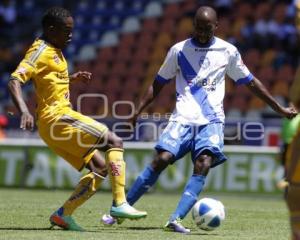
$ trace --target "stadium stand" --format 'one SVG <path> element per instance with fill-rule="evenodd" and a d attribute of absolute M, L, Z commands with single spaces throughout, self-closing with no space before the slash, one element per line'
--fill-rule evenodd
<path fill-rule="evenodd" d="M 161 64 L 170 46 L 177 41 L 183 40 L 191 35 L 193 28 L 192 16 L 198 5 L 203 4 L 216 6 L 220 17 L 217 35 L 236 45 L 243 55 L 243 59 L 253 74 L 260 78 L 278 99 L 282 102 L 286 101 L 289 88 L 296 70 L 299 50 L 297 30 L 294 24 L 294 11 L 291 1 L 249 1 L 239 0 L 235 1 L 171 0 L 158 1 L 154 0 L 83 0 L 77 1 L 55 0 L 38 1 L 28 0 L 12 1 L 6 0 L 0 7 L 0 96 L 1 104 L 0 113 L 5 114 L 8 110 L 14 112 L 6 90 L 6 85 L 11 71 L 16 67 L 16 63 L 21 59 L 27 47 L 40 32 L 35 30 L 39 28 L 39 23 L 31 20 L 39 17 L 45 8 L 52 5 L 63 5 L 71 10 L 75 19 L 75 26 L 72 44 L 64 51 L 70 63 L 70 71 L 81 70 L 92 71 L 94 78 L 90 86 L 79 84 L 72 86 L 71 98 L 74 102 L 81 93 L 102 93 L 107 95 L 110 102 L 117 100 L 134 100 L 141 94 L 153 79 Z M 225 101 L 225 110 L 229 118 L 244 117 L 251 119 L 260 119 L 266 117 L 278 117 L 275 113 L 266 108 L 258 99 L 254 98 L 244 89 L 234 87 L 233 82 L 226 82 L 228 96 Z M 170 84 L 164 91 L 164 95 L 159 98 L 157 104 L 149 109 L 149 113 L 159 112 L 168 113 L 174 105 L 174 85 Z M 92 115 L 102 111 L 102 107 L 97 100 L 89 99 L 84 105 L 84 112 Z M 34 109 L 34 98 L 32 94 L 32 86 L 28 85 L 24 87 L 30 109 Z M 130 110 L 125 108 L 120 110 L 120 114 L 127 114 Z M 10 15 L 9 22 L 2 13 Z M 12 27 L 15 31 L 6 31 Z M 73 102 L 75 108 L 77 104 Z"/>

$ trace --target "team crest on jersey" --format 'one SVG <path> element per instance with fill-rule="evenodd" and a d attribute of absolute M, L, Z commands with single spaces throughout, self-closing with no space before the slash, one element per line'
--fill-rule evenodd
<path fill-rule="evenodd" d="M 17 68 L 16 72 L 17 74 L 21 74 L 21 75 L 26 73 L 27 69 L 26 71 L 26 68 L 25 68 L 21 66 Z"/>
<path fill-rule="evenodd" d="M 60 60 L 58 56 L 56 54 L 55 56 L 54 54 L 53 59 L 56 64 L 59 64 L 60 62 Z"/>
<path fill-rule="evenodd" d="M 205 69 L 209 67 L 210 63 L 209 59 L 204 56 L 201 56 L 199 60 L 199 62 L 198 62 L 200 67 Z"/>

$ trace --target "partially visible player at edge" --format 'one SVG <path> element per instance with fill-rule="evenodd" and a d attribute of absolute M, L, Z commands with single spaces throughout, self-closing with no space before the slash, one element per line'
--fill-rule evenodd
<path fill-rule="evenodd" d="M 90 172 L 81 178 L 73 193 L 63 206 L 53 213 L 50 218 L 51 224 L 59 226 L 65 229 L 81 231 L 81 227 L 77 225 L 71 216 L 75 209 L 81 205 L 92 196 L 105 178 L 108 172 L 111 180 L 113 200 L 113 204 L 110 213 L 117 218 L 137 219 L 147 216 L 146 212 L 136 210 L 127 203 L 124 190 L 125 182 L 125 163 L 123 159 L 123 149 L 122 140 L 113 133 L 104 125 L 71 109 L 69 98 L 69 84 L 78 81 L 83 81 L 87 82 L 91 80 L 91 72 L 78 72 L 69 76 L 68 72 L 67 63 L 63 55 L 62 51 L 72 39 L 73 19 L 68 10 L 58 7 L 54 7 L 47 10 L 42 19 L 43 35 L 36 39 L 15 71 L 11 74 L 11 78 L 8 84 L 12 98 L 21 115 L 20 129 L 34 129 L 34 120 L 27 107 L 22 96 L 21 85 L 32 79 L 37 97 L 37 108 L 36 113 L 38 130 L 41 137 L 52 150 L 63 158 L 79 171 L 86 167 Z M 105 151 L 105 162 L 103 159 L 97 150 Z"/>
<path fill-rule="evenodd" d="M 286 179 L 288 183 L 287 191 L 285 199 L 288 207 L 289 213 L 291 230 L 292 240 L 300 240 L 300 177 L 300 153 L 299 149 L 300 145 L 300 125 L 298 125 L 296 133 L 288 147 L 286 157 L 285 165 L 286 175 Z M 299 65 L 296 72 L 294 81 L 290 89 L 290 100 L 298 109 L 300 106 L 300 65 Z M 300 33 L 300 0 L 294 0 L 296 14 L 295 15 L 295 22 L 299 35 Z"/>
<path fill-rule="evenodd" d="M 161 172 L 170 164 L 181 158 L 187 153 L 191 152 L 194 169 L 193 174 L 188 181 L 175 211 L 170 217 L 164 228 L 170 231 L 185 233 L 191 232 L 181 224 L 181 220 L 185 217 L 195 203 L 204 185 L 206 177 L 210 169 L 222 163 L 227 159 L 223 152 L 223 134 L 224 123 L 223 100 L 225 92 L 225 78 L 226 74 L 238 84 L 245 84 L 248 89 L 264 101 L 283 117 L 292 118 L 298 113 L 292 108 L 285 108 L 277 103 L 260 81 L 252 75 L 243 63 L 239 51 L 231 44 L 214 36 L 217 25 L 217 14 L 211 7 L 203 6 L 198 9 L 194 18 L 194 36 L 172 46 L 152 85 L 148 88 L 147 92 L 138 105 L 133 121 L 134 125 L 137 118 L 144 108 L 150 104 L 158 95 L 165 85 L 176 77 L 176 108 L 172 114 L 165 130 L 162 134 L 155 148 L 157 152 L 152 162 L 139 176 L 133 184 L 127 195 L 127 202 L 132 205 L 156 182 Z M 116 221 L 108 215 L 104 215 L 102 221 L 107 224 L 112 224 Z"/>
<path fill-rule="evenodd" d="M 292 233 L 292 240 L 300 240 L 300 175 L 300 153 L 299 149 L 300 143 L 300 113 L 295 118 L 289 121 L 285 121 L 287 129 L 286 130 L 286 150 L 283 155 L 285 157 L 283 162 L 285 167 L 285 181 L 288 183 L 283 185 L 286 187 L 285 198 L 289 210 L 290 216 L 290 222 Z M 295 79 L 292 85 L 290 93 L 290 99 L 293 105 L 298 109 L 300 105 L 300 67 L 298 67 Z M 298 11 L 300 12 L 300 3 L 298 7 L 299 7 Z"/>

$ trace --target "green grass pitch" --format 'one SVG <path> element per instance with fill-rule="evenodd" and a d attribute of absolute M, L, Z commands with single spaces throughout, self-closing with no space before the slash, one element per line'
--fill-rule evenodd
<path fill-rule="evenodd" d="M 136 207 L 148 211 L 148 218 L 137 221 L 125 221 L 122 225 L 110 227 L 104 226 L 100 223 L 100 216 L 109 209 L 111 201 L 111 194 L 107 192 L 104 193 L 100 191 L 74 214 L 76 221 L 88 231 L 86 232 L 71 232 L 58 229 L 49 230 L 50 225 L 48 220 L 49 216 L 69 195 L 71 191 L 37 190 L 7 189 L 0 189 L 0 239 L 39 239 L 43 240 L 66 239 L 104 239 L 108 240 L 121 239 L 132 240 L 137 239 L 142 240 L 191 239 L 212 240 L 216 239 L 233 240 L 258 240 L 262 239 L 269 240 L 280 240 L 289 239 L 289 231 L 288 214 L 285 203 L 280 196 L 266 196 L 262 197 L 257 195 L 205 193 L 201 196 L 215 197 L 222 201 L 225 206 L 226 212 L 226 218 L 221 227 L 215 231 L 207 232 L 197 229 L 193 222 L 190 213 L 182 223 L 187 227 L 191 228 L 192 232 L 189 236 L 176 233 L 164 232 L 162 227 L 168 219 L 169 215 L 174 209 L 180 196 L 179 194 L 170 194 L 154 193 L 145 195 L 137 204 Z"/>

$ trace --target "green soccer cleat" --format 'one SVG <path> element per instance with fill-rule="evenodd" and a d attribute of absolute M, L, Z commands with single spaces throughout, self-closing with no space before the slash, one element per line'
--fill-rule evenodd
<path fill-rule="evenodd" d="M 126 202 L 118 206 L 112 206 L 110 211 L 110 215 L 114 218 L 118 219 L 119 222 L 121 218 L 122 219 L 126 218 L 129 219 L 137 219 L 144 218 L 147 216 L 147 212 L 137 210 L 131 206 Z"/>
<path fill-rule="evenodd" d="M 84 229 L 77 224 L 71 216 L 64 216 L 59 214 L 58 211 L 55 211 L 50 217 L 51 228 L 55 226 L 58 226 L 66 230 L 77 231 L 85 231 Z"/>

